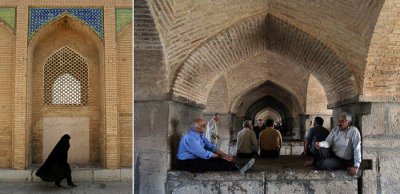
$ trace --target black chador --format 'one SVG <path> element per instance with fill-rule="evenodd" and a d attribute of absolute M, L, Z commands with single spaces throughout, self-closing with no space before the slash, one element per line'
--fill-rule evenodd
<path fill-rule="evenodd" d="M 43 181 L 50 182 L 55 182 L 55 185 L 61 187 L 60 182 L 65 178 L 67 178 L 67 182 L 69 186 L 77 186 L 72 182 L 71 175 L 71 170 L 70 166 L 67 162 L 68 156 L 68 151 L 70 147 L 69 141 L 70 137 L 68 134 L 65 134 L 56 145 L 44 163 L 39 169 L 36 173 L 36 176 L 40 177 Z"/>

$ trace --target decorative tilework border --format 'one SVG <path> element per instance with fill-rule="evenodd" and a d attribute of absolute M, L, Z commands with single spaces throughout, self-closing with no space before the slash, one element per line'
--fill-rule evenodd
<path fill-rule="evenodd" d="M 128 24 L 132 22 L 132 8 L 117 8 L 116 11 L 116 35 L 118 35 L 123 28 Z"/>
<path fill-rule="evenodd" d="M 30 40 L 37 31 L 42 27 L 48 23 L 66 14 L 69 14 L 73 16 L 77 19 L 82 21 L 90 27 L 99 35 L 102 40 L 103 38 L 103 12 L 102 8 L 30 8 L 29 13 L 29 25 L 28 40 Z"/>
<path fill-rule="evenodd" d="M 10 8 L 12 7 L 3 8 L 5 7 L 1 8 L 0 9 L 0 19 L 10 26 L 10 28 L 14 31 L 15 31 L 16 19 L 16 8 Z"/>

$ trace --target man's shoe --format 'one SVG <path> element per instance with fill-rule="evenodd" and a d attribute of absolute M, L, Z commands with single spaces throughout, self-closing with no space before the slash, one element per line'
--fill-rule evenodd
<path fill-rule="evenodd" d="M 241 174 L 243 174 L 253 166 L 255 162 L 255 159 L 253 158 L 251 159 L 246 163 L 242 166 L 241 166 L 239 170 Z"/>

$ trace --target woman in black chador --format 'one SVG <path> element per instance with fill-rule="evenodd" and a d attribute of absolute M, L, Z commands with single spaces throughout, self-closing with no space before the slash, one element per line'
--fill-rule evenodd
<path fill-rule="evenodd" d="M 43 181 L 50 182 L 54 182 L 59 187 L 61 187 L 60 182 L 65 178 L 67 178 L 67 182 L 69 186 L 77 186 L 72 182 L 71 175 L 71 171 L 70 166 L 67 162 L 68 155 L 68 151 L 70 146 L 69 142 L 70 136 L 67 134 L 65 134 L 56 145 L 44 163 L 39 169 L 36 173 L 36 176 L 40 177 Z"/>

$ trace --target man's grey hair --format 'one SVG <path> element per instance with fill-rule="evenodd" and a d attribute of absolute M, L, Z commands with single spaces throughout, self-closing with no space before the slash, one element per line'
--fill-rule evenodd
<path fill-rule="evenodd" d="M 200 125 L 196 122 L 194 122 L 191 124 L 191 128 L 194 128 L 199 126 Z"/>
<path fill-rule="evenodd" d="M 350 114 L 346 112 L 343 112 L 339 114 L 339 117 L 344 117 L 347 122 L 352 122 L 352 118 L 351 114 Z"/>
<path fill-rule="evenodd" d="M 220 116 L 220 114 L 219 113 L 215 113 L 213 117 L 214 118 L 218 116 Z"/>
<path fill-rule="evenodd" d="M 199 124 L 199 122 L 203 119 L 194 119 L 192 122 L 191 128 L 192 127 L 193 128 L 201 126 Z"/>
<path fill-rule="evenodd" d="M 249 128 L 249 127 L 252 123 L 252 121 L 250 120 L 245 120 L 243 123 L 243 127 Z"/>

